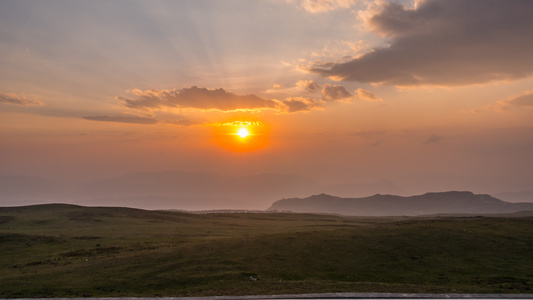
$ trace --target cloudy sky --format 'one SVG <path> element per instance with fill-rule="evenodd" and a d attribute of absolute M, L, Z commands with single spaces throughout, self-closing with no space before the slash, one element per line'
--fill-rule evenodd
<path fill-rule="evenodd" d="M 6 175 L 28 175 L 63 180 L 84 180 L 117 176 L 133 172 L 170 170 L 227 174 L 296 173 L 326 184 L 390 180 L 410 194 L 432 191 L 459 190 L 490 193 L 533 190 L 533 0 L 436 0 L 415 1 L 347 0 L 196 0 L 164 1 L 0 0 L 0 173 Z M 243 127 L 251 134 L 243 138 L 236 133 Z"/>

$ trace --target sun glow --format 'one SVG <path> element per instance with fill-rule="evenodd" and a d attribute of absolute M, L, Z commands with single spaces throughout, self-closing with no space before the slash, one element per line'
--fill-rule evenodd
<path fill-rule="evenodd" d="M 228 150 L 235 152 L 249 152 L 259 150 L 266 147 L 268 143 L 269 132 L 268 127 L 265 123 L 257 120 L 239 120 L 232 119 L 226 121 L 209 124 L 213 131 L 213 141 L 220 146 Z"/>
<path fill-rule="evenodd" d="M 250 134 L 250 133 L 247 128 L 241 128 L 237 131 L 237 135 L 241 138 L 245 138 L 249 136 Z"/>

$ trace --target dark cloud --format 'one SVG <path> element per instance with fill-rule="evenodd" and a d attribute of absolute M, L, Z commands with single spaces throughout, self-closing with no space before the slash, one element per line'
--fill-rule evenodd
<path fill-rule="evenodd" d="M 43 103 L 37 100 L 30 99 L 24 96 L 20 96 L 14 93 L 4 93 L 0 92 L 0 103 L 17 105 L 26 106 L 38 106 L 43 105 Z"/>
<path fill-rule="evenodd" d="M 533 92 L 528 92 L 525 94 L 521 95 L 509 100 L 507 103 L 513 106 L 526 106 L 533 107 Z"/>
<path fill-rule="evenodd" d="M 339 85 L 335 85 L 325 84 L 322 90 L 322 95 L 324 100 L 329 101 L 335 101 L 348 99 L 354 96 L 348 92 L 344 87 Z"/>
<path fill-rule="evenodd" d="M 127 123 L 144 124 L 154 124 L 158 122 L 157 120 L 150 118 L 141 117 L 133 116 L 84 116 L 83 119 L 88 120 L 94 121 L 115 122 Z"/>
<path fill-rule="evenodd" d="M 134 90 L 130 92 L 135 96 L 132 98 L 125 98 L 119 97 L 127 107 L 138 109 L 150 109 L 166 107 L 193 108 L 192 109 L 210 110 L 212 109 L 224 111 L 276 108 L 277 103 L 269 99 L 264 99 L 252 94 L 248 95 L 236 95 L 221 88 L 217 89 L 208 89 L 194 86 L 190 88 L 184 88 L 180 90 Z"/>
<path fill-rule="evenodd" d="M 384 131 L 357 131 L 349 133 L 349 135 L 357 137 L 368 138 L 375 138 L 380 137 L 386 134 L 386 132 Z"/>
<path fill-rule="evenodd" d="M 316 65 L 309 71 L 337 79 L 360 82 L 393 84 L 401 86 L 424 85 L 438 85 L 449 86 L 485 83 L 497 80 L 509 80 L 529 77 L 533 72 L 533 21 L 533 1 L 527 0 L 428 0 L 419 2 L 415 9 L 408 9 L 396 3 L 383 2 L 381 11 L 367 19 L 367 23 L 372 29 L 390 40 L 390 47 L 377 49 L 348 62 Z"/>
<path fill-rule="evenodd" d="M 442 137 L 435 134 L 431 135 L 428 139 L 424 141 L 424 144 L 432 144 L 440 142 L 442 139 Z"/>

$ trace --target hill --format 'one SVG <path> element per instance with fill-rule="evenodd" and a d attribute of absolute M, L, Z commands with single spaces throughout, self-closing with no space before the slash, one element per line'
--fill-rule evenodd
<path fill-rule="evenodd" d="M 391 195 L 383 195 L 377 194 L 373 196 L 361 198 L 343 198 L 322 194 L 304 198 L 293 198 L 276 201 L 268 210 L 299 212 L 326 213 L 359 216 L 409 216 L 439 214 L 486 214 L 513 213 L 533 210 L 533 203 L 508 203 L 488 195 L 477 195 L 470 192 L 444 192 L 440 193 L 428 193 L 421 195 L 406 197 Z"/>
<path fill-rule="evenodd" d="M 286 213 L 241 213 L 197 214 L 167 211 L 152 211 L 115 207 L 87 207 L 59 204 L 0 208 L 0 298 L 101 297 L 223 296 L 337 292 L 448 293 L 533 293 L 533 259 L 531 254 L 533 218 L 441 217 L 398 217 L 378 218 Z"/>

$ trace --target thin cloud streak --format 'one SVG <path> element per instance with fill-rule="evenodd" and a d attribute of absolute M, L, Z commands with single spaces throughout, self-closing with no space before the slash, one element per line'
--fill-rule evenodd
<path fill-rule="evenodd" d="M 382 99 L 378 97 L 373 93 L 364 89 L 360 88 L 358 88 L 355 92 L 355 96 L 359 99 L 365 100 L 368 101 L 383 101 Z"/>
<path fill-rule="evenodd" d="M 484 106 L 480 108 L 476 108 L 469 111 L 465 111 L 464 113 L 482 113 L 492 111 L 503 113 L 508 111 L 512 109 L 524 109 L 533 108 L 533 91 L 526 91 L 520 95 L 512 97 L 510 99 L 498 101 L 498 102 Z"/>
<path fill-rule="evenodd" d="M 0 92 L 0 103 L 12 105 L 29 106 L 40 106 L 45 104 L 35 99 L 31 99 L 25 96 L 20 96 L 15 93 L 6 93 Z"/>
<path fill-rule="evenodd" d="M 93 121 L 114 122 L 124 123 L 143 124 L 156 124 L 158 121 L 154 119 L 150 118 L 133 116 L 84 116 L 83 119 Z"/>
<path fill-rule="evenodd" d="M 344 9 L 349 8 L 357 2 L 356 0 L 302 0 L 299 5 L 308 12 L 314 14 L 327 12 L 333 10 L 344 8 Z"/>
<path fill-rule="evenodd" d="M 510 105 L 515 106 L 520 106 L 533 107 L 533 91 L 529 91 L 524 94 L 513 98 L 506 102 Z"/>

